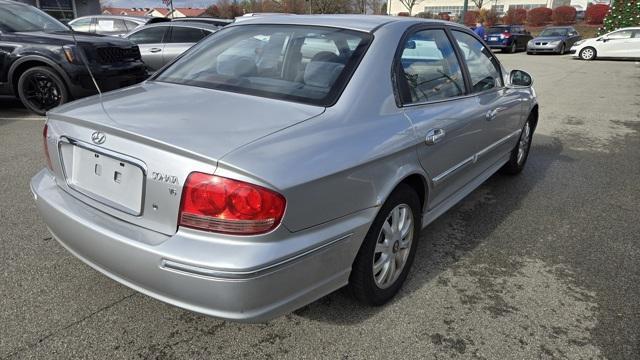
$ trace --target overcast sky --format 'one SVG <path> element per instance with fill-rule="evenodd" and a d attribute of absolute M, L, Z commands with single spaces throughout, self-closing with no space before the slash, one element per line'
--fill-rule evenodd
<path fill-rule="evenodd" d="M 101 0 L 102 6 L 123 7 L 166 7 L 161 0 Z M 194 7 L 203 8 L 215 2 L 215 0 L 173 0 L 174 7 Z"/>

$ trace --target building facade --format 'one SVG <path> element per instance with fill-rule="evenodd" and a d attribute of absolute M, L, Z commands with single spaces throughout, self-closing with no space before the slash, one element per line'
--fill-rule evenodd
<path fill-rule="evenodd" d="M 482 9 L 493 10 L 499 14 L 505 14 L 509 9 L 513 9 L 521 8 L 530 9 L 538 7 L 544 7 L 555 8 L 559 6 L 572 6 L 579 10 L 586 10 L 587 4 L 594 0 L 483 0 L 476 0 L 478 4 L 482 4 Z M 464 0 L 419 0 L 412 10 L 412 15 L 422 12 L 428 12 L 436 15 L 440 13 L 448 13 L 452 16 L 459 16 L 462 12 L 464 4 Z M 408 12 L 408 9 L 398 0 L 388 0 L 389 14 L 396 15 L 401 12 Z M 468 0 L 468 10 L 478 10 L 478 7 L 473 0 Z"/>
<path fill-rule="evenodd" d="M 20 2 L 36 6 L 55 18 L 63 20 L 70 20 L 80 16 L 91 15 L 100 13 L 100 4 L 99 0 L 17 0 Z"/>

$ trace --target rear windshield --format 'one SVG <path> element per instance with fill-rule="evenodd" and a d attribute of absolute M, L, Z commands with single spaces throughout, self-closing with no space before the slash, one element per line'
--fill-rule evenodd
<path fill-rule="evenodd" d="M 487 33 L 490 34 L 499 34 L 505 32 L 510 32 L 510 28 L 506 27 L 492 27 L 490 28 L 489 28 Z"/>
<path fill-rule="evenodd" d="M 371 41 L 371 36 L 365 33 L 342 29 L 319 27 L 287 25 L 242 25 L 226 28 L 198 44 L 174 64 L 160 73 L 152 80 L 203 87 L 324 106 L 329 106 L 336 101 Z"/>

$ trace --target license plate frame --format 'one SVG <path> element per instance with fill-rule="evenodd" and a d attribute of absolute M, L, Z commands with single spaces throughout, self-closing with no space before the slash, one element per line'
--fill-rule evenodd
<path fill-rule="evenodd" d="M 147 172 L 144 163 L 128 156 L 82 142 L 67 138 L 61 138 L 58 147 L 65 181 L 68 187 L 88 198 L 110 207 L 135 216 L 142 216 Z M 94 160 L 89 163 L 88 159 Z"/>
<path fill-rule="evenodd" d="M 489 37 L 489 41 L 498 41 L 498 37 Z"/>

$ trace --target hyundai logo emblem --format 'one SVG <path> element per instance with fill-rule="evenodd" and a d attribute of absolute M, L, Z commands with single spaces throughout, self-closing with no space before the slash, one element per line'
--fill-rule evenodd
<path fill-rule="evenodd" d="M 106 135 L 104 133 L 97 131 L 91 135 L 91 140 L 96 144 L 102 144 L 104 143 L 106 139 Z"/>

